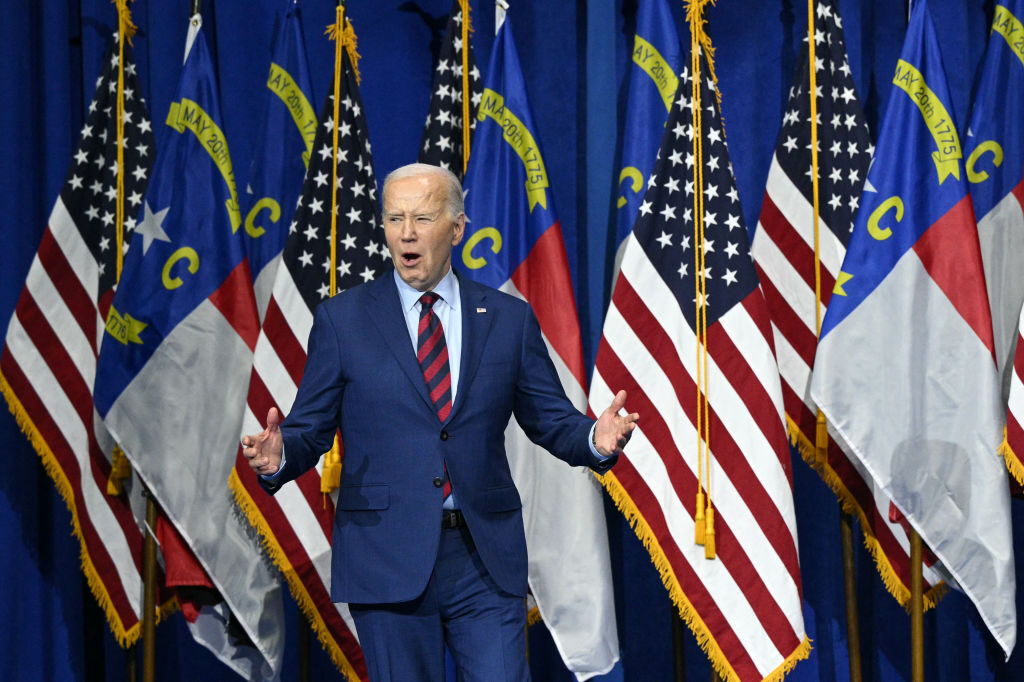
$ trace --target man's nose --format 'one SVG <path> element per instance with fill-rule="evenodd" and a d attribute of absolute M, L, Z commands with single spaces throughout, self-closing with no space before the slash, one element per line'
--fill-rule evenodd
<path fill-rule="evenodd" d="M 406 219 L 402 221 L 399 237 L 403 241 L 414 241 L 416 237 L 415 225 L 412 219 Z"/>

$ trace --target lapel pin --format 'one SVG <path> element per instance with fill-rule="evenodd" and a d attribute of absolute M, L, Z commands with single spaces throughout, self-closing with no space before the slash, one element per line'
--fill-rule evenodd
<path fill-rule="evenodd" d="M 486 313 L 486 311 L 487 309 L 483 307 L 479 307 L 475 309 L 477 313 Z"/>

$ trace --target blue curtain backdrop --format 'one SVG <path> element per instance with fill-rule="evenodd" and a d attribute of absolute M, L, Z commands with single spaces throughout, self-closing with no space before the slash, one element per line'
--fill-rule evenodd
<path fill-rule="evenodd" d="M 637 0 L 512 0 L 511 12 L 536 121 L 535 133 L 545 153 L 576 285 L 586 357 L 591 361 L 599 338 L 606 295 L 610 209 L 616 193 L 618 141 Z M 8 321 L 67 169 L 116 16 L 109 0 L 15 0 L 6 4 L 0 22 L 0 161 L 0 194 L 5 208 L 0 229 L 0 322 Z M 0 445 L 5 454 L 0 486 L 0 578 L 6 601 L 0 609 L 1 679 L 24 680 L 124 680 L 125 660 L 83 580 L 68 513 L 35 453 L 5 410 L 0 417 Z M 806 4 L 796 0 L 722 0 L 708 11 L 730 148 L 748 226 L 756 226 L 763 188 L 806 23 Z M 358 34 L 364 100 L 378 177 L 415 158 L 428 103 L 432 69 L 450 0 L 348 0 L 348 10 Z M 798 665 L 789 680 L 844 680 L 848 675 L 837 502 L 831 492 L 797 456 L 794 479 L 807 628 L 815 646 L 810 659 Z M 224 120 L 239 186 L 244 186 L 265 82 L 274 16 L 285 0 L 206 0 L 201 9 L 218 69 Z M 610 679 L 671 680 L 671 606 L 647 554 L 610 503 L 607 507 L 623 663 Z M 935 680 L 1024 679 L 1024 653 L 1006 663 L 965 598 L 952 592 L 925 618 L 926 677 Z M 904 2 L 839 0 L 854 77 L 873 130 L 883 109 L 907 20 Z M 133 8 L 136 58 L 154 126 L 161 125 L 180 74 L 190 0 L 139 0 Z M 909 679 L 909 626 L 906 614 L 885 591 L 858 536 L 856 561 L 865 679 Z M 965 125 L 995 3 L 991 0 L 931 0 L 959 123 Z M 220 680 L 232 675 L 192 640 L 179 615 L 158 627 L 158 680 Z M 324 96 L 331 76 L 333 48 L 322 33 L 335 14 L 331 0 L 305 0 L 303 16 L 317 103 Z M 531 666 L 536 680 L 570 680 L 542 627 L 531 631 Z M 491 0 L 473 0 L 474 46 L 480 66 L 485 66 L 495 27 Z M 297 677 L 297 610 L 290 604 L 285 680 Z M 692 637 L 687 636 L 686 659 L 690 679 L 707 679 L 708 665 Z M 314 642 L 313 679 L 339 679 L 331 664 Z M 1015 545 L 1024 560 L 1024 503 L 1014 500 Z M 682 3 L 672 0 L 673 12 L 683 35 Z"/>

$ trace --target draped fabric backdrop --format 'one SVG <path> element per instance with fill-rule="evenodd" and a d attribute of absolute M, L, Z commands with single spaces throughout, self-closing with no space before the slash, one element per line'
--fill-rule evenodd
<path fill-rule="evenodd" d="M 600 332 L 612 251 L 619 145 L 637 0 L 511 1 L 511 12 L 528 89 L 573 272 L 587 367 L 591 368 Z M 18 0 L 6 4 L 0 26 L 0 195 L 4 209 L 0 225 L 0 320 L 8 321 L 71 159 L 116 15 L 109 0 Z M 0 583 L 8 596 L 0 612 L 0 637 L 7 653 L 0 661 L 0 678 L 21 680 L 124 679 L 124 658 L 84 581 L 66 507 L 13 418 L 4 410 L 0 420 L 5 475 L 0 478 Z M 797 0 L 722 0 L 708 10 L 726 129 L 746 224 L 754 229 L 806 21 L 806 4 Z M 430 96 L 431 75 L 451 0 L 348 0 L 348 12 L 358 32 L 363 97 L 378 178 L 416 157 Z M 789 676 L 795 680 L 842 680 L 848 677 L 837 500 L 817 475 L 795 454 L 793 464 L 806 628 L 815 649 Z M 223 118 L 239 188 L 244 187 L 258 127 L 274 19 L 284 0 L 205 0 L 202 12 L 220 83 Z M 610 502 L 607 508 L 622 664 L 610 679 L 671 680 L 671 605 L 648 555 Z M 966 599 L 954 591 L 925 617 L 926 677 L 933 680 L 1022 679 L 1024 653 L 1005 661 Z M 875 137 L 908 18 L 904 2 L 839 0 L 853 75 Z M 139 32 L 133 40 L 141 81 L 155 128 L 163 126 L 181 67 L 190 0 L 140 0 L 131 7 Z M 909 678 L 909 621 L 886 590 L 857 536 L 856 561 L 865 679 L 890 680 Z M 996 1 L 992 0 L 932 0 L 957 122 L 966 123 Z M 192 639 L 178 615 L 157 627 L 158 680 L 220 680 L 231 674 Z M 302 11 L 316 102 L 323 101 L 331 75 L 334 47 L 322 34 L 335 15 L 331 0 L 305 0 Z M 536 680 L 570 679 L 542 627 L 531 630 L 531 666 Z M 472 0 L 475 54 L 488 55 L 494 34 L 493 2 Z M 284 680 L 297 679 L 296 608 L 289 601 Z M 707 679 L 708 664 L 692 637 L 687 640 L 687 669 L 694 679 Z M 313 641 L 313 679 L 338 679 L 329 660 Z M 1016 548 L 1024 550 L 1024 502 L 1013 500 Z M 684 41 L 688 43 L 680 1 L 670 3 Z"/>

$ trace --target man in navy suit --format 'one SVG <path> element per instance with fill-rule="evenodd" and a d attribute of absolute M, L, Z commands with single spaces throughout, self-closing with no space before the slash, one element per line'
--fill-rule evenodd
<path fill-rule="evenodd" d="M 372 681 L 444 680 L 444 643 L 448 644 L 462 680 L 529 680 L 525 656 L 526 545 L 520 497 L 512 479 L 504 447 L 504 430 L 513 415 L 530 438 L 571 465 L 609 470 L 634 429 L 638 414 L 619 415 L 627 397 L 622 390 L 596 422 L 577 411 L 565 396 L 529 304 L 457 274 L 451 267 L 452 248 L 461 242 L 466 222 L 461 185 L 452 172 L 414 163 L 391 173 L 384 181 L 384 229 L 395 272 L 344 292 L 320 305 L 311 330 L 303 379 L 286 423 L 272 407 L 263 433 L 243 437 L 244 454 L 270 494 L 315 465 L 340 427 L 345 453 L 333 532 L 331 599 L 349 604 Z"/>

